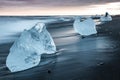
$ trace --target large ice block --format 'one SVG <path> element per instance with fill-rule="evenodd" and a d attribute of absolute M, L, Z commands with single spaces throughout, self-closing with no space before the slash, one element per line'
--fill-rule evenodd
<path fill-rule="evenodd" d="M 90 35 L 95 34 L 97 33 L 96 28 L 95 22 L 90 18 L 85 19 L 87 20 L 82 21 L 81 22 L 79 17 L 78 17 L 76 18 L 75 19 L 75 20 L 73 24 L 74 30 L 81 35 L 86 36 Z"/>
<path fill-rule="evenodd" d="M 19 38 L 19 39 L 16 40 L 10 49 L 10 52 L 7 58 L 6 63 L 7 66 L 11 72 L 15 72 L 24 70 L 37 66 L 39 63 L 41 58 L 41 54 L 45 53 L 50 54 L 55 53 L 56 51 L 56 47 L 54 42 L 51 36 L 47 30 L 46 31 L 46 27 L 45 24 L 41 23 L 37 23 L 36 25 L 29 30 L 24 30 Z"/>

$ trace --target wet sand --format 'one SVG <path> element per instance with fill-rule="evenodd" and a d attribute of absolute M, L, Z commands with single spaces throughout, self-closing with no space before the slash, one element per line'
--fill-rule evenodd
<path fill-rule="evenodd" d="M 97 26 L 100 27 L 98 32 L 100 33 L 104 33 L 105 35 L 105 33 L 110 35 L 113 36 L 120 36 L 120 16 L 115 16 L 114 15 L 113 20 L 114 21 L 108 22 L 107 23 Z"/>
<path fill-rule="evenodd" d="M 48 30 L 51 34 L 55 42 L 57 47 L 58 53 L 56 53 L 56 56 L 52 56 L 47 58 L 43 55 L 42 60 L 39 66 L 35 67 L 31 69 L 15 73 L 12 73 L 6 68 L 5 63 L 6 58 L 9 52 L 9 48 L 11 47 L 12 43 L 9 43 L 0 45 L 0 80 L 120 80 L 120 39 L 118 34 L 113 34 L 114 33 L 118 33 L 120 29 L 119 20 L 120 22 L 120 17 L 118 18 L 114 17 L 113 21 L 106 23 L 102 25 L 97 26 L 98 32 L 99 32 L 98 35 L 92 35 L 82 39 L 80 36 L 81 35 L 76 34 L 72 26 L 72 21 L 69 22 L 59 23 L 59 28 L 57 25 L 58 23 L 56 23 L 48 24 Z M 112 35 L 109 34 L 111 34 L 110 32 L 112 31 Z M 114 24 L 116 23 L 117 25 Z M 105 30 L 108 29 L 107 31 Z"/>

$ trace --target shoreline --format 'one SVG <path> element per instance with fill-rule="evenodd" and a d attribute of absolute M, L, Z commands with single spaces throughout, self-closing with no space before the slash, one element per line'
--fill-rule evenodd
<path fill-rule="evenodd" d="M 52 36 L 55 42 L 57 47 L 60 51 L 58 53 L 60 54 L 55 57 L 49 58 L 47 59 L 43 58 L 43 62 L 45 65 L 41 66 L 40 65 L 31 69 L 25 70 L 27 71 L 23 71 L 16 73 L 10 73 L 10 72 L 5 66 L 5 61 L 7 56 L 9 52 L 9 50 L 13 43 L 0 44 L 0 67 L 3 69 L 0 69 L 0 80 L 34 80 L 78 80 L 82 79 L 83 80 L 120 80 L 119 74 L 120 72 L 120 68 L 119 70 L 120 64 L 119 65 L 120 59 L 120 42 L 115 38 L 119 38 L 119 34 L 118 33 L 120 29 L 120 25 L 119 20 L 120 22 L 120 17 L 113 17 L 113 21 L 100 25 L 96 26 L 98 27 L 98 35 L 96 36 L 90 36 L 83 39 L 81 39 L 79 35 L 72 35 L 76 33 L 75 32 L 73 29 L 72 24 L 72 22 L 67 21 L 63 23 L 62 22 L 49 24 L 48 25 L 48 30 Z M 46 62 L 49 61 L 51 62 L 47 64 L 44 63 L 46 60 Z M 48 71 L 51 71 L 51 73 L 48 73 Z M 59 27 L 56 25 L 59 24 Z M 52 27 L 49 28 L 49 25 L 50 26 Z M 63 35 L 69 35 L 67 36 L 66 36 Z M 112 33 L 112 34 L 110 33 L 111 31 Z M 62 37 L 60 36 L 64 36 L 64 37 Z M 108 29 L 107 31 L 105 30 Z"/>

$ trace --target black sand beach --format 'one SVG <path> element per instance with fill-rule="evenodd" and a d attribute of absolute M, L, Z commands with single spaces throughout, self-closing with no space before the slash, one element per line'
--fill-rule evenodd
<path fill-rule="evenodd" d="M 98 25 L 97 28 L 98 34 L 96 35 L 92 35 L 82 39 L 80 36 L 81 35 L 76 34 L 72 26 L 73 22 L 74 21 L 67 21 L 63 23 L 59 23 L 59 27 L 58 25 L 57 27 L 58 23 L 56 23 L 48 24 L 48 30 L 51 34 L 56 44 L 58 52 L 57 51 L 56 56 L 52 56 L 47 58 L 46 57 L 42 57 L 42 60 L 39 66 L 33 68 L 25 71 L 15 73 L 11 73 L 6 67 L 5 62 L 7 56 L 10 48 L 13 43 L 1 44 L 0 47 L 0 80 L 120 80 L 120 22 L 120 16 L 116 17 L 115 15 L 113 18 L 113 21 L 105 23 L 106 24 Z"/>

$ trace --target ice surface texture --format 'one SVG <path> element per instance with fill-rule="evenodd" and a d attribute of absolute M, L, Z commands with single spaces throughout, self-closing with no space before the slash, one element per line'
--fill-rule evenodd
<path fill-rule="evenodd" d="M 86 20 L 82 21 L 81 22 L 79 17 L 77 17 L 74 22 L 73 26 L 75 31 L 81 35 L 86 36 L 90 35 L 95 34 L 97 33 L 95 23 L 91 18 L 87 18 Z"/>
<path fill-rule="evenodd" d="M 11 72 L 15 72 L 25 70 L 33 67 L 38 65 L 40 61 L 41 57 L 41 54 L 45 53 L 50 54 L 55 53 L 56 51 L 56 47 L 54 42 L 51 36 L 47 30 L 46 31 L 46 27 L 45 24 L 41 23 L 39 23 L 37 24 L 29 30 L 24 30 L 21 35 L 19 39 L 15 41 L 11 48 L 10 47 L 10 52 L 7 58 L 6 63 L 7 66 Z"/>

